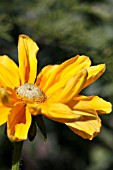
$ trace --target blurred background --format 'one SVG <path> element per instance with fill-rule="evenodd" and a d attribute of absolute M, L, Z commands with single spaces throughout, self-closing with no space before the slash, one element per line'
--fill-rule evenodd
<path fill-rule="evenodd" d="M 95 94 L 113 103 L 113 0 L 60 0 L 12 0 L 8 1 L 0 0 L 0 55 L 6 54 L 14 60 L 18 65 L 17 54 L 18 34 L 24 34 L 28 35 L 35 41 L 36 41 L 40 49 L 38 56 L 39 63 L 38 64 L 38 73 L 45 65 L 52 64 L 59 64 L 77 54 L 81 54 L 88 55 L 92 61 L 92 65 L 103 63 L 105 63 L 107 67 L 105 74 L 98 80 L 87 88 L 84 92 L 87 95 Z M 45 118 L 44 119 L 47 132 L 47 140 L 44 142 L 40 132 L 38 132 L 33 142 L 26 141 L 24 144 L 21 163 L 21 168 L 24 170 L 59 170 L 113 170 L 113 113 L 109 115 L 102 115 L 101 117 L 103 126 L 100 135 L 91 141 L 82 139 L 82 138 L 75 134 L 64 125 L 52 121 Z M 0 128 L 0 170 L 9 170 L 11 166 L 12 145 L 4 134 L 5 125 Z"/>

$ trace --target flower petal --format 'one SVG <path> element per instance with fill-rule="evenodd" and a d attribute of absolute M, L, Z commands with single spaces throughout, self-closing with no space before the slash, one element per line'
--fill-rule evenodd
<path fill-rule="evenodd" d="M 91 84 L 95 81 L 104 73 L 105 69 L 105 64 L 100 64 L 100 65 L 88 67 L 87 69 L 88 73 L 88 75 L 86 83 L 84 86 L 84 88 Z"/>
<path fill-rule="evenodd" d="M 72 100 L 74 96 L 77 96 L 83 87 L 87 78 L 87 70 L 83 69 L 85 70 L 83 70 L 79 72 L 78 73 L 75 77 L 73 77 L 69 80 L 66 82 L 66 79 L 62 79 L 62 81 L 60 81 L 54 85 L 47 91 L 46 95 L 51 97 L 48 98 L 49 103 L 50 102 L 60 102 L 67 103 L 71 100 Z"/>
<path fill-rule="evenodd" d="M 5 107 L 0 103 L 0 126 L 5 123 L 7 122 L 9 111 L 10 113 L 11 108 Z"/>
<path fill-rule="evenodd" d="M 26 110 L 25 115 L 23 122 L 25 120 L 26 122 L 27 123 L 22 122 L 22 123 L 17 124 L 15 127 L 15 138 L 19 140 L 23 140 L 27 139 L 28 135 L 28 133 L 31 123 L 31 115 L 28 108 L 26 106 Z"/>
<path fill-rule="evenodd" d="M 111 112 L 112 110 L 112 106 L 110 102 L 108 102 L 101 98 L 97 96 L 92 96 L 86 97 L 88 96 L 77 96 L 79 97 L 75 97 L 74 100 L 80 100 L 89 105 L 94 109 L 100 114 L 106 114 Z"/>
<path fill-rule="evenodd" d="M 25 108 L 25 104 L 21 103 L 17 103 L 10 112 L 10 114 L 8 116 L 7 128 L 7 132 L 8 136 L 11 141 L 19 141 L 27 139 L 28 132 L 31 124 L 31 114 L 29 112 L 28 108 Z"/>
<path fill-rule="evenodd" d="M 85 101 L 70 101 L 70 103 L 68 103 L 68 106 L 72 109 L 75 114 L 80 115 L 83 117 L 84 115 L 84 117 L 88 117 L 88 120 L 90 116 L 92 120 L 92 117 L 94 119 L 96 114 L 98 113 L 93 109 L 93 107 L 89 105 L 90 104 L 83 102 Z"/>
<path fill-rule="evenodd" d="M 9 56 L 3 55 L 5 56 L 0 56 L 0 64 L 1 64 L 10 72 L 12 79 L 12 81 L 14 85 L 12 86 L 17 87 L 21 84 L 20 83 L 19 68 L 18 67 L 13 60 L 8 57 Z M 6 75 L 4 72 L 5 76 L 6 76 Z"/>
<path fill-rule="evenodd" d="M 87 120 L 89 119 L 85 119 L 78 121 L 73 122 L 75 123 L 65 123 L 72 131 L 80 136 L 85 139 L 89 139 L 91 140 L 96 136 L 97 136 L 100 131 L 101 125 L 101 121 L 99 117 L 98 116 L 94 118 L 96 119 L 91 119 Z"/>
<path fill-rule="evenodd" d="M 78 55 L 74 57 L 68 60 L 67 60 L 57 67 L 50 76 L 49 76 L 47 81 L 43 89 L 45 93 L 52 85 L 53 85 L 57 82 L 61 80 L 62 79 L 69 79 L 76 75 L 78 71 L 82 70 L 84 68 L 88 68 L 86 67 L 90 66 L 91 62 L 89 58 L 85 56 L 80 56 Z"/>
<path fill-rule="evenodd" d="M 16 95 L 15 90 L 12 89 L 8 87 L 0 87 L 0 100 L 4 106 L 8 107 L 12 107 L 18 100 L 17 96 Z"/>
<path fill-rule="evenodd" d="M 0 86 L 4 86 L 13 88 L 14 90 L 14 88 L 19 86 L 20 84 L 19 77 L 18 76 L 18 72 L 17 74 L 14 69 L 14 73 L 13 71 L 10 70 L 12 69 L 8 69 L 5 65 L 4 63 L 4 65 L 0 63 Z M 12 67 L 12 62 L 11 65 Z"/>
<path fill-rule="evenodd" d="M 64 68 L 64 71 L 63 69 L 60 75 L 60 79 L 65 79 L 63 78 L 70 76 L 68 77 L 73 77 L 73 75 L 77 74 L 79 71 L 89 67 L 91 65 L 91 61 L 90 61 L 89 57 L 83 55 L 79 56 L 78 54 L 77 58 L 78 57 L 76 61 Z"/>
<path fill-rule="evenodd" d="M 72 122 L 81 118 L 81 116 L 79 116 L 73 113 L 71 109 L 66 105 L 61 103 L 49 103 L 45 102 L 45 103 L 40 104 L 39 108 L 40 107 L 41 114 L 42 114 L 48 118 L 58 122 Z"/>
<path fill-rule="evenodd" d="M 19 36 L 18 49 L 19 65 L 19 69 L 21 77 L 22 83 L 23 84 L 27 82 L 30 83 L 34 83 L 36 77 L 37 71 L 37 61 L 36 56 L 37 52 L 39 49 L 36 43 L 31 39 L 27 36 L 25 35 L 21 35 Z"/>
<path fill-rule="evenodd" d="M 53 65 L 47 65 L 49 66 L 45 66 L 38 75 L 37 77 L 36 84 L 36 85 L 40 87 L 40 89 L 44 89 L 45 84 L 48 80 L 48 76 L 49 78 L 50 76 L 57 67 L 59 67 L 59 65 L 55 65 L 51 66 Z"/>

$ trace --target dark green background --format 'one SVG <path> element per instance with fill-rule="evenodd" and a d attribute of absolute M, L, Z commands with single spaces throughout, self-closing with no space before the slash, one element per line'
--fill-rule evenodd
<path fill-rule="evenodd" d="M 17 54 L 18 34 L 26 34 L 36 41 L 39 46 L 40 50 L 38 54 L 38 71 L 46 65 L 51 64 L 59 64 L 71 57 L 80 54 L 88 55 L 91 59 L 93 65 L 105 63 L 107 67 L 105 74 L 96 82 L 85 90 L 83 94 L 90 95 L 98 95 L 113 103 L 113 0 L 36 0 L 12 0 L 8 1 L 0 0 L 0 55 L 6 54 L 14 60 L 18 65 Z M 113 170 L 113 113 L 109 115 L 101 115 L 103 127 L 100 134 L 92 141 L 85 140 L 75 134 L 64 125 L 54 122 L 45 118 L 44 119 L 47 131 L 47 140 L 45 144 L 39 131 L 33 143 L 26 141 L 24 144 L 22 160 L 22 169 L 27 170 L 59 170 Z M 5 125 L 0 128 L 0 170 L 9 170 L 11 167 L 11 163 L 12 145 L 4 134 Z"/>

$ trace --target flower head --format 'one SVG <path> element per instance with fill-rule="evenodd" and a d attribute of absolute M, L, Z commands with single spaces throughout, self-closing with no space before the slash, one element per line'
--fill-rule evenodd
<path fill-rule="evenodd" d="M 51 65 L 45 66 L 37 76 L 37 63 L 36 54 L 39 49 L 35 42 L 26 35 L 20 35 L 18 45 L 18 55 L 19 67 L 6 55 L 0 57 L 0 125 L 1 125 L 7 122 L 7 132 L 8 138 L 12 141 L 19 141 L 24 140 L 28 138 L 29 131 L 32 125 L 34 118 L 39 115 L 43 115 L 52 120 L 66 124 L 72 131 L 84 138 L 91 139 L 97 135 L 100 131 L 101 121 L 98 114 L 106 114 L 111 112 L 111 103 L 106 101 L 101 98 L 97 96 L 86 96 L 80 95 L 80 92 L 86 87 L 92 83 L 102 75 L 105 70 L 105 64 L 101 64 L 96 66 L 90 66 L 91 62 L 89 58 L 83 55 L 81 56 L 78 55 L 66 61 L 59 65 Z"/>

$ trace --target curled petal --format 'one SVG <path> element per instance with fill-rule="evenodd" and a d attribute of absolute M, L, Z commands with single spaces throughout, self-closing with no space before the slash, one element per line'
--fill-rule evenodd
<path fill-rule="evenodd" d="M 84 85 L 87 78 L 87 70 L 83 69 L 85 70 L 83 70 L 79 72 L 78 73 L 75 77 L 73 77 L 67 81 L 67 79 L 64 79 L 60 81 L 53 86 L 49 89 L 46 95 L 51 97 L 48 98 L 49 103 L 50 101 L 53 102 L 51 101 L 56 102 L 60 102 L 67 103 L 71 100 L 72 100 L 74 96 L 77 96 L 82 89 Z"/>
<path fill-rule="evenodd" d="M 95 119 L 91 119 L 87 120 L 89 119 L 85 119 L 78 121 L 73 122 L 75 123 L 65 123 L 72 131 L 80 136 L 85 139 L 89 139 L 91 140 L 96 136 L 97 136 L 100 131 L 101 125 L 101 121 L 99 117 L 97 116 L 96 115 Z"/>
<path fill-rule="evenodd" d="M 31 123 L 31 115 L 28 109 L 29 108 L 25 108 L 25 104 L 21 103 L 17 103 L 12 109 L 10 112 L 10 114 L 8 116 L 7 128 L 7 132 L 8 136 L 11 141 L 19 141 L 26 140 L 27 138 L 28 133 Z"/>
<path fill-rule="evenodd" d="M 53 72 L 59 65 L 55 65 L 51 66 L 53 65 L 47 65 L 49 66 L 45 66 L 38 75 L 37 77 L 36 84 L 38 86 L 42 89 L 44 89 L 45 83 L 46 81 L 47 83 L 48 79 Z"/>
<path fill-rule="evenodd" d="M 6 55 L 0 56 L 0 64 L 2 64 L 5 68 L 5 70 L 9 71 L 9 74 L 12 74 L 9 76 L 10 79 L 10 76 L 11 76 L 12 80 L 9 80 L 12 82 L 10 83 L 14 85 L 13 86 L 9 86 L 7 83 L 7 86 L 12 87 L 18 87 L 20 84 L 20 79 L 18 66 L 16 65 L 14 61 L 7 56 Z M 4 74 L 4 77 L 7 77 L 7 74 L 6 76 L 5 72 L 3 72 Z M 6 84 L 1 84 L 4 85 Z"/>
<path fill-rule="evenodd" d="M 27 106 L 29 110 L 29 111 L 33 116 L 37 116 L 38 115 L 41 113 L 40 109 L 39 104 L 35 103 L 31 103 L 27 104 Z"/>
<path fill-rule="evenodd" d="M 70 64 L 65 68 L 63 69 L 60 75 L 60 76 L 59 80 L 64 79 L 64 78 L 69 76 L 70 77 L 74 77 L 72 76 L 78 73 L 78 72 L 89 67 L 91 65 L 91 61 L 90 61 L 89 57 L 82 55 L 81 56 L 77 55 L 76 58 L 77 58 L 76 61 L 71 64 Z"/>
<path fill-rule="evenodd" d="M 88 75 L 86 83 L 84 86 L 84 88 L 91 84 L 99 78 L 104 72 L 106 67 L 105 68 L 105 64 L 100 64 L 100 65 L 88 67 L 88 69 L 87 67 Z"/>
<path fill-rule="evenodd" d="M 77 74 L 78 72 L 79 71 L 90 66 L 91 62 L 89 58 L 85 56 L 80 56 L 78 55 L 74 57 L 68 60 L 67 60 L 57 67 L 50 76 L 49 76 L 47 81 L 43 89 L 45 93 L 52 85 L 53 85 L 57 82 L 63 79 L 68 79 L 68 80 Z"/>
<path fill-rule="evenodd" d="M 95 119 L 95 117 L 97 114 L 97 113 L 93 108 L 93 107 L 83 101 L 78 101 L 76 104 L 76 100 L 74 106 L 71 107 L 72 109 L 75 113 L 75 114 L 80 115 L 87 118 L 88 116 L 88 120 L 90 117 L 91 119 Z"/>
<path fill-rule="evenodd" d="M 77 115 L 74 113 L 72 111 L 67 105 L 60 103 L 45 103 L 43 104 L 44 103 L 40 104 L 40 108 L 41 114 L 42 114 L 48 118 L 58 122 L 64 123 L 62 122 L 74 122 L 74 121 L 79 119 L 82 117 L 78 115 Z"/>
<path fill-rule="evenodd" d="M 77 96 L 79 97 L 75 97 L 74 100 L 77 101 L 75 100 L 80 100 L 89 105 L 100 114 L 106 114 L 111 112 L 112 110 L 112 104 L 109 102 L 108 102 L 101 98 L 97 96 L 88 96 L 90 97 L 84 96 Z"/>
<path fill-rule="evenodd" d="M 26 82 L 30 83 L 34 83 L 36 77 L 37 71 L 37 61 L 36 56 L 37 52 L 39 49 L 35 42 L 27 36 L 25 35 L 20 35 L 19 37 L 18 48 L 18 52 L 19 64 L 19 68 L 22 84 L 26 83 Z"/>
<path fill-rule="evenodd" d="M 18 100 L 16 94 L 14 90 L 8 87 L 0 87 L 0 100 L 4 106 L 8 107 L 12 107 Z"/>
<path fill-rule="evenodd" d="M 0 86 L 6 86 L 7 88 L 7 86 L 14 89 L 14 88 L 19 86 L 20 84 L 19 78 L 17 74 L 16 73 L 16 72 L 10 70 L 12 69 L 9 69 L 2 64 L 0 62 Z"/>
<path fill-rule="evenodd" d="M 11 108 L 3 107 L 5 106 L 0 103 L 0 126 L 5 123 L 7 122 L 9 111 L 10 113 Z"/>

